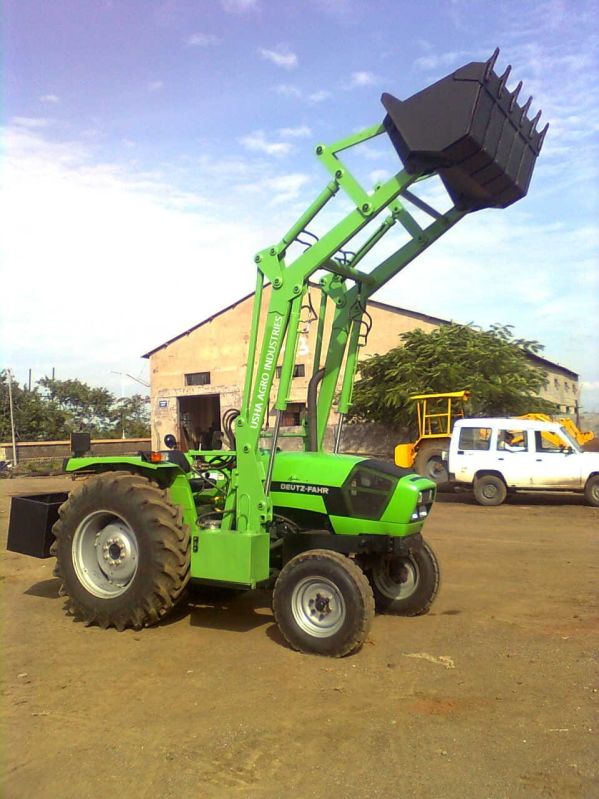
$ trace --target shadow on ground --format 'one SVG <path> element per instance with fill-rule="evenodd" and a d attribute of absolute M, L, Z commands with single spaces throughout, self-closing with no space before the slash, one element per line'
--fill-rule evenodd
<path fill-rule="evenodd" d="M 515 506 L 581 506 L 586 504 L 582 494 L 555 491 L 555 492 L 520 492 L 509 495 L 504 503 Z M 472 492 L 465 490 L 444 491 L 440 490 L 437 495 L 436 501 L 442 503 L 452 503 L 479 506 L 474 499 Z"/>

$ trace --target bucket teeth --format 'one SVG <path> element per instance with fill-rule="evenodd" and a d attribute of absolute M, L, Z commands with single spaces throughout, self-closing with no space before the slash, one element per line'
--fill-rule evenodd
<path fill-rule="evenodd" d="M 457 208 L 468 211 L 491 207 L 505 208 L 525 196 L 547 129 L 540 133 L 536 130 L 541 111 L 531 120 L 528 116 L 532 95 L 522 107 L 517 103 L 523 87 L 521 80 L 512 92 L 506 87 L 512 67 L 508 66 L 500 76 L 493 70 L 500 52 L 498 47 L 486 62 L 471 62 L 410 97 L 400 100 L 385 92 L 381 99 L 387 113 L 384 125 L 408 174 L 438 174 Z"/>
<path fill-rule="evenodd" d="M 533 99 L 532 94 L 528 99 L 524 106 L 523 106 L 521 110 L 520 123 L 521 124 L 527 114 Z"/>
<path fill-rule="evenodd" d="M 546 123 L 542 131 L 540 132 L 539 137 L 538 145 L 539 149 L 540 150 L 549 127 L 549 123 Z"/>
<path fill-rule="evenodd" d="M 492 72 L 500 52 L 499 47 L 496 47 L 495 51 L 486 63 L 485 73 L 484 77 L 486 82 L 488 80 Z"/>
<path fill-rule="evenodd" d="M 499 99 L 501 97 L 506 84 L 510 73 L 512 68 L 511 65 L 508 65 L 504 73 L 501 77 L 499 82 L 498 95 Z"/>
<path fill-rule="evenodd" d="M 515 105 L 523 84 L 521 80 L 512 94 L 509 107 L 510 112 L 512 112 Z"/>
<path fill-rule="evenodd" d="M 532 135 L 535 131 L 536 126 L 540 118 L 542 113 L 543 112 L 540 108 L 536 115 L 532 120 L 531 122 L 529 135 L 532 136 Z"/>

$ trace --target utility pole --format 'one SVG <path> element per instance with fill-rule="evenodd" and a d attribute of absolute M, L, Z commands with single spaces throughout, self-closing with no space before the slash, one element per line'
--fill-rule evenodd
<path fill-rule="evenodd" d="M 17 466 L 17 455 L 16 440 L 14 420 L 12 385 L 12 374 L 10 369 L 7 370 L 9 401 L 12 444 L 13 456 L 13 466 Z"/>

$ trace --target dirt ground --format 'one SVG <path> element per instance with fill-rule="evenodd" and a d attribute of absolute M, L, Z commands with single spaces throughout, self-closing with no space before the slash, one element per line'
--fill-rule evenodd
<path fill-rule="evenodd" d="M 3 621 L 4 792 L 5 799 L 99 799 L 109 796 L 172 799 L 367 798 L 509 799 L 547 797 L 596 799 L 599 795 L 599 670 L 597 660 L 599 636 L 599 510 L 584 506 L 578 496 L 519 497 L 498 508 L 479 508 L 466 496 L 447 496 L 436 504 L 426 531 L 443 567 L 441 592 L 429 615 L 417 619 L 376 616 L 367 645 L 353 657 L 337 660 L 299 655 L 285 646 L 274 624 L 268 592 L 247 593 L 221 606 L 195 603 L 156 628 L 133 633 L 87 628 L 64 615 L 51 560 L 37 560 L 4 551 L 10 494 L 61 491 L 65 478 L 24 478 L 1 481 Z"/>

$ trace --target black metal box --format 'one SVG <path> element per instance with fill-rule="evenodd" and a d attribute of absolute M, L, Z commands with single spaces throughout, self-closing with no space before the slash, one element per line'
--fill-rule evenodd
<path fill-rule="evenodd" d="M 7 545 L 8 550 L 40 558 L 50 557 L 50 548 L 54 540 L 52 528 L 58 517 L 58 509 L 68 496 L 68 492 L 57 492 L 55 493 L 18 496 L 12 497 Z"/>

